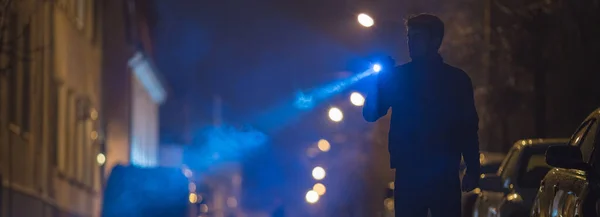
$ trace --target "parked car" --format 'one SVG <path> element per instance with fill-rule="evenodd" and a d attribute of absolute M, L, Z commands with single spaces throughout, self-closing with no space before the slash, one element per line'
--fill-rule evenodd
<path fill-rule="evenodd" d="M 574 133 L 567 146 L 550 147 L 546 154 L 546 160 L 548 164 L 554 167 L 544 178 L 539 188 L 535 202 L 531 211 L 531 216 L 549 217 L 554 216 L 568 216 L 587 217 L 600 215 L 600 175 L 600 144 L 598 138 L 598 125 L 600 121 L 600 109 L 598 109 L 589 115 Z"/>
<path fill-rule="evenodd" d="M 483 174 L 496 173 L 505 157 L 505 153 L 485 152 L 481 152 L 480 155 L 481 173 Z M 474 204 L 477 198 L 477 196 L 480 192 L 480 189 L 476 189 L 473 191 L 463 193 L 462 198 L 462 212 L 464 217 L 468 217 L 472 215 Z M 465 171 L 464 163 L 461 163 L 461 177 L 464 175 Z"/>
<path fill-rule="evenodd" d="M 481 183 L 481 191 L 478 195 L 473 212 L 474 217 L 486 216 L 487 217 L 515 217 L 528 216 L 537 192 L 540 182 L 551 167 L 546 164 L 545 154 L 548 147 L 558 145 L 566 145 L 569 139 L 531 139 L 517 141 L 508 153 L 501 166 L 496 174 L 486 174 L 482 175 Z"/>

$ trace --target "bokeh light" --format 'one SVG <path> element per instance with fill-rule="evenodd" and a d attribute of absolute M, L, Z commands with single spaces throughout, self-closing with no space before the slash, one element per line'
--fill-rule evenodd
<path fill-rule="evenodd" d="M 208 213 L 208 211 L 209 209 L 207 204 L 201 204 L 200 207 L 200 211 L 203 213 Z"/>
<path fill-rule="evenodd" d="M 188 184 L 188 188 L 190 192 L 196 192 L 196 184 L 192 182 L 191 182 Z"/>
<path fill-rule="evenodd" d="M 384 205 L 386 208 L 387 209 L 391 211 L 394 210 L 394 199 L 390 198 L 386 198 L 384 201 Z"/>
<path fill-rule="evenodd" d="M 189 202 L 192 203 L 197 203 L 198 201 L 198 197 L 196 193 L 190 193 L 189 196 Z"/>
<path fill-rule="evenodd" d="M 106 157 L 103 153 L 99 153 L 96 158 L 97 162 L 100 166 L 104 165 L 106 161 Z"/>
<path fill-rule="evenodd" d="M 358 106 L 363 106 L 365 101 L 365 99 L 363 95 L 357 92 L 353 92 L 350 96 L 350 100 L 353 105 Z"/>
<path fill-rule="evenodd" d="M 307 202 L 313 204 L 317 202 L 318 202 L 319 198 L 319 194 L 313 190 L 311 190 L 307 192 L 305 198 Z"/>
<path fill-rule="evenodd" d="M 317 166 L 312 170 L 312 174 L 313 178 L 317 180 L 321 180 L 325 178 L 326 174 L 326 173 L 325 169 L 319 166 Z"/>
<path fill-rule="evenodd" d="M 188 168 L 186 167 L 185 167 L 182 169 L 184 174 L 187 178 L 191 178 L 193 175 L 192 171 Z"/>
<path fill-rule="evenodd" d="M 342 112 L 339 108 L 335 107 L 330 108 L 330 109 L 328 114 L 330 119 L 335 122 L 339 122 L 342 121 L 343 117 L 343 113 Z"/>
<path fill-rule="evenodd" d="M 238 205 L 237 199 L 234 197 L 229 197 L 227 200 L 227 206 L 230 208 L 236 208 Z"/>
<path fill-rule="evenodd" d="M 374 21 L 373 18 L 366 14 L 362 13 L 357 16 L 357 20 L 359 23 L 360 24 L 365 27 L 370 27 L 374 25 Z"/>
<path fill-rule="evenodd" d="M 324 139 L 322 139 L 318 141 L 317 145 L 319 149 L 320 150 L 324 152 L 328 152 L 329 151 L 331 147 L 330 143 L 326 140 Z"/>
<path fill-rule="evenodd" d="M 313 191 L 317 192 L 320 196 L 324 195 L 326 192 L 326 188 L 324 184 L 320 183 L 316 183 L 313 187 Z"/>
<path fill-rule="evenodd" d="M 311 147 L 307 149 L 307 156 L 311 158 L 312 158 L 316 157 L 319 153 L 320 152 L 318 148 L 314 147 Z"/>

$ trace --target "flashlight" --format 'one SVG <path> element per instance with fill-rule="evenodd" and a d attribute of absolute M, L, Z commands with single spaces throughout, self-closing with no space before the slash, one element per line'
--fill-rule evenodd
<path fill-rule="evenodd" d="M 380 64 L 376 63 L 372 65 L 372 70 L 377 73 L 378 71 L 379 73 L 382 69 L 382 66 Z"/>

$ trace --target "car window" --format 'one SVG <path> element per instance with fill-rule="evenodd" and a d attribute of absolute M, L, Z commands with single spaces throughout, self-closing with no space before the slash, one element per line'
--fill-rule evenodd
<path fill-rule="evenodd" d="M 598 123 L 594 121 L 585 134 L 580 144 L 580 148 L 582 153 L 582 155 L 584 162 L 588 162 L 589 164 L 594 148 L 594 146 L 597 128 L 598 127 Z"/>
<path fill-rule="evenodd" d="M 497 172 L 500 165 L 500 163 L 487 163 L 489 164 L 482 165 L 481 168 L 481 173 L 484 174 L 495 173 Z"/>
<path fill-rule="evenodd" d="M 505 172 L 503 171 L 506 166 L 507 162 L 508 164 L 509 157 L 510 159 L 514 152 L 513 148 L 512 150 L 511 148 L 508 153 L 502 162 L 500 166 L 498 172 L 497 170 L 497 175 L 502 176 L 502 174 Z"/>
<path fill-rule="evenodd" d="M 543 153 L 536 153 L 538 154 L 531 155 L 528 160 L 527 165 L 525 168 L 525 172 L 530 171 L 538 167 L 545 167 L 549 168 L 552 167 L 548 165 L 545 160 L 545 154 Z"/>
<path fill-rule="evenodd" d="M 504 161 L 501 166 L 502 170 L 500 171 L 499 169 L 500 176 L 505 180 L 509 179 L 510 177 L 514 172 L 515 168 L 518 163 L 519 159 L 519 150 L 516 148 L 512 148 L 507 157 Z"/>
<path fill-rule="evenodd" d="M 589 126 L 592 122 L 591 121 L 587 121 L 581 125 L 572 137 L 569 142 L 569 145 L 575 146 L 579 146 Z"/>
<path fill-rule="evenodd" d="M 541 148 L 530 148 L 525 151 L 522 158 L 524 163 L 520 166 L 519 170 L 518 181 L 520 187 L 525 188 L 538 188 L 540 182 L 551 168 L 546 162 L 545 157 L 545 152 L 546 148 Z"/>

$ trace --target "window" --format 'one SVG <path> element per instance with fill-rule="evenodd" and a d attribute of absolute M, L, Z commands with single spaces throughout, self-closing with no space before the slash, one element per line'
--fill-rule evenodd
<path fill-rule="evenodd" d="M 69 177 L 76 177 L 77 175 L 77 134 L 77 130 L 76 126 L 77 122 L 76 110 L 77 108 L 76 104 L 76 100 L 73 92 L 71 90 L 68 94 L 68 98 L 67 102 L 68 107 L 68 111 L 66 115 L 67 117 L 67 136 L 68 140 L 67 145 L 67 153 L 66 164 Z"/>
<path fill-rule="evenodd" d="M 58 87 L 55 80 L 54 82 L 53 78 L 50 82 L 50 97 L 49 101 L 50 107 L 49 105 L 50 111 L 49 110 L 50 118 L 50 123 L 54 125 L 54 127 L 49 128 L 50 132 L 49 134 L 51 138 L 50 141 L 50 156 L 53 167 L 58 167 L 58 157 L 57 155 L 60 141 L 59 140 L 59 136 L 58 134 L 62 131 L 58 130 L 59 128 L 59 117 L 61 114 L 59 111 L 60 108 L 59 105 Z"/>
<path fill-rule="evenodd" d="M 582 141 L 581 142 L 580 147 L 582 154 L 582 155 L 584 162 L 589 162 L 593 152 L 595 144 L 595 139 L 598 123 L 594 121 L 593 121 L 592 125 L 588 129 L 584 136 Z"/>
<path fill-rule="evenodd" d="M 500 168 L 503 169 L 498 171 L 501 177 L 505 180 L 509 178 L 512 174 L 514 170 L 513 168 L 515 167 L 518 161 L 519 155 L 519 150 L 516 148 L 512 148 L 507 156 L 504 160 Z"/>
<path fill-rule="evenodd" d="M 69 121 L 68 114 L 70 114 L 68 90 L 63 84 L 58 84 L 57 89 L 57 112 L 58 116 L 57 121 L 57 149 L 56 154 L 57 166 L 58 170 L 65 174 L 68 170 L 67 168 L 68 152 L 68 144 L 70 140 L 68 130 L 68 126 Z"/>
<path fill-rule="evenodd" d="M 539 187 L 540 182 L 551 168 L 545 161 L 545 153 L 548 147 L 530 147 L 523 151 L 522 160 L 523 164 L 519 165 L 518 183 L 521 188 L 530 188 L 535 189 Z"/>
<path fill-rule="evenodd" d="M 9 102 L 9 122 L 13 124 L 18 124 L 20 115 L 19 103 L 21 98 L 19 95 L 20 80 L 19 75 L 20 75 L 17 70 L 17 65 L 14 63 L 18 63 L 16 46 L 10 46 L 7 48 L 8 58 L 8 80 L 9 88 L 8 92 Z M 17 37 L 18 27 L 17 14 L 10 14 L 10 18 L 7 24 L 7 36 L 9 41 L 15 40 Z"/>
<path fill-rule="evenodd" d="M 482 174 L 495 173 L 497 172 L 500 165 L 498 164 L 500 163 L 487 163 L 489 164 L 481 165 L 481 172 Z"/>
<path fill-rule="evenodd" d="M 584 135 L 588 128 L 591 123 L 591 121 L 586 121 L 580 126 L 576 132 L 572 137 L 569 142 L 569 145 L 575 146 L 579 146 L 582 140 Z"/>
<path fill-rule="evenodd" d="M 29 132 L 30 128 L 30 123 L 31 111 L 30 101 L 33 97 L 31 95 L 31 72 L 31 63 L 32 59 L 31 44 L 31 26 L 32 25 L 28 24 L 23 27 L 22 33 L 23 41 L 22 50 L 22 54 L 23 58 L 21 59 L 22 69 L 22 101 L 22 105 L 21 119 L 22 123 L 20 123 L 22 132 Z"/>
<path fill-rule="evenodd" d="M 85 23 L 86 9 L 86 0 L 75 0 L 75 4 L 76 15 L 75 20 L 76 18 L 76 22 L 79 28 L 83 28 Z"/>
<path fill-rule="evenodd" d="M 76 156 L 75 155 L 76 174 L 75 178 L 87 186 L 91 186 L 92 184 L 89 179 L 89 173 L 92 169 L 90 165 L 92 140 L 90 135 L 91 133 L 90 107 L 91 103 L 88 97 L 82 96 L 77 98 L 76 103 L 76 111 L 74 115 L 76 116 L 76 137 L 77 139 L 75 144 Z"/>
<path fill-rule="evenodd" d="M 84 163 L 83 159 L 85 158 L 84 154 L 85 140 L 86 140 L 85 135 L 84 121 L 80 117 L 80 113 L 76 111 L 77 117 L 75 124 L 76 139 L 74 145 L 75 154 L 74 155 L 75 176 L 76 180 L 81 181 L 83 180 L 84 167 Z M 78 111 L 80 110 L 81 106 L 81 101 L 82 100 L 78 99 L 76 105 Z"/>

